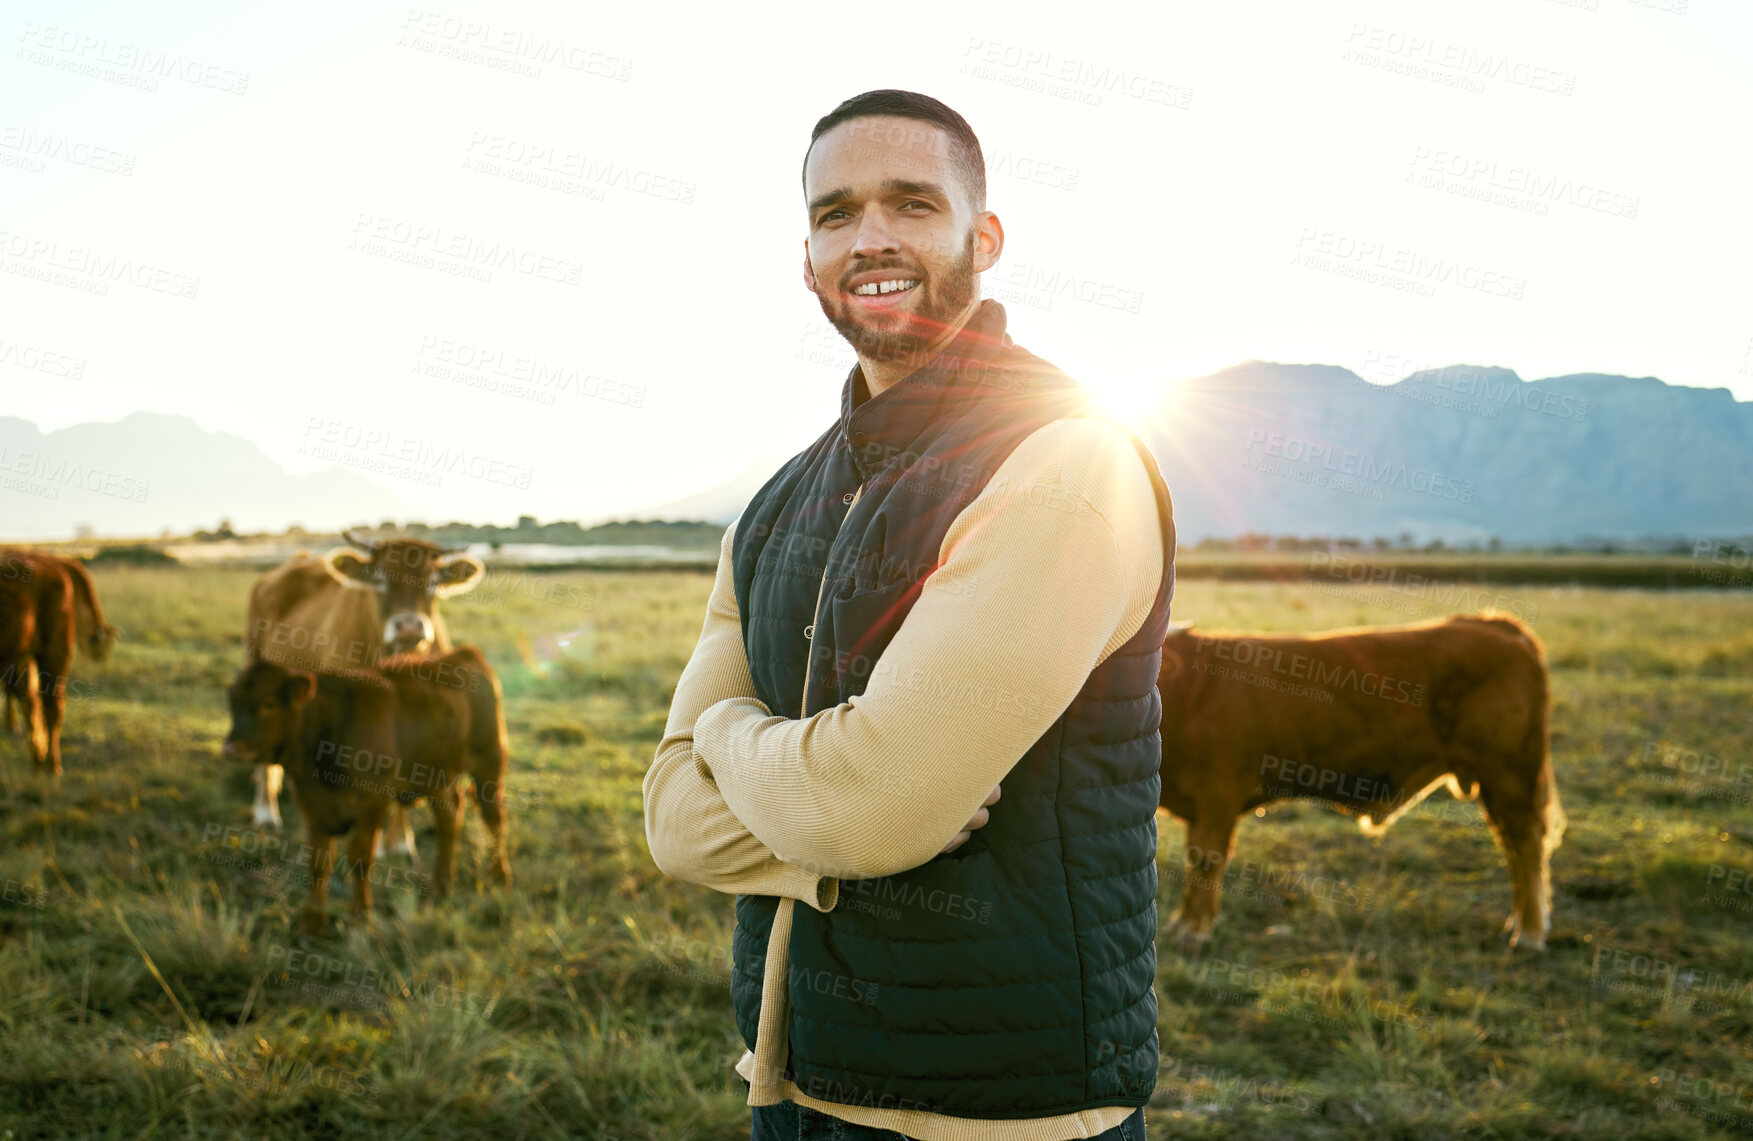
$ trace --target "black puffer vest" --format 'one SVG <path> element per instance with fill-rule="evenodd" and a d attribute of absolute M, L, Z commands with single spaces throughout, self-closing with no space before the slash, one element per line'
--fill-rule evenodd
<path fill-rule="evenodd" d="M 1109 1105 L 1142 1106 L 1154 1088 L 1158 1059 L 1154 982 L 1161 704 L 1155 687 L 1173 587 L 1174 535 L 1170 497 L 1149 451 L 1134 437 L 1156 490 L 1166 572 L 1143 628 L 1092 672 L 1073 702 L 1007 774 L 989 822 L 953 852 L 891 877 L 842 881 L 833 911 L 794 906 L 788 978 L 790 1052 L 786 1074 L 807 1095 L 842 1104 L 911 1109 L 982 1119 L 1031 1119 Z M 1023 438 L 1056 419 L 1093 414 L 1086 391 L 1056 368 L 1011 343 L 1002 306 L 987 299 L 949 347 L 924 368 L 870 400 L 856 366 L 845 384 L 840 421 L 769 480 L 745 509 L 733 541 L 734 584 L 756 694 L 775 714 L 795 719 L 857 696 L 933 570 L 947 529 Z M 768 938 L 779 898 L 738 895 L 732 995 L 741 1036 L 754 1049 Z"/>

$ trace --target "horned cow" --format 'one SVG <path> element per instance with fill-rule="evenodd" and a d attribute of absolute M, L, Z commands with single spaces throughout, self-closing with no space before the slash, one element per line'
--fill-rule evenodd
<path fill-rule="evenodd" d="M 424 540 L 401 538 L 381 540 L 342 533 L 355 548 L 337 548 L 318 558 L 301 551 L 257 580 L 250 592 L 246 635 L 247 658 L 314 672 L 341 672 L 372 665 L 387 655 L 407 653 L 441 653 L 452 649 L 448 632 L 436 604 L 438 598 L 471 590 L 485 572 L 480 561 Z M 255 768 L 254 823 L 279 829 L 282 825 L 278 804 L 283 776 L 279 765 L 261 764 Z M 394 805 L 386 821 L 390 850 L 415 854 L 414 838 L 405 806 Z M 384 841 L 376 840 L 381 857 Z"/>
<path fill-rule="evenodd" d="M 1207 939 L 1217 918 L 1225 866 L 1234 853 L 1236 822 L 1258 806 L 1292 797 L 1315 797 L 1357 818 L 1364 833 L 1377 836 L 1442 784 L 1458 799 L 1478 799 L 1508 862 L 1515 902 L 1505 925 L 1513 946 L 1543 950 L 1551 923 L 1550 854 L 1559 846 L 1566 824 L 1548 751 L 1549 686 L 1542 645 L 1531 629 L 1511 617 L 1481 613 L 1392 627 L 1347 629 L 1314 635 L 1199 633 L 1181 626 L 1165 642 L 1158 688 L 1163 700 L 1161 806 L 1187 823 L 1186 878 L 1174 924 L 1186 942 Z"/>

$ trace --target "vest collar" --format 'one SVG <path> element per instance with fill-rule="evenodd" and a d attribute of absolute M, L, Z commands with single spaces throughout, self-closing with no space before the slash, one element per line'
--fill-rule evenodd
<path fill-rule="evenodd" d="M 977 395 L 979 375 L 1012 345 L 1002 304 L 986 298 L 949 344 L 923 366 L 875 397 L 870 397 L 860 364 L 855 364 L 843 386 L 840 420 L 841 436 L 862 479 L 869 481 L 892 456 L 906 450 L 947 403 Z"/>

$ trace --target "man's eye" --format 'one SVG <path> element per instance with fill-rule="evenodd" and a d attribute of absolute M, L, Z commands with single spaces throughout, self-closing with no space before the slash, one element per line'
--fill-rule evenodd
<path fill-rule="evenodd" d="M 820 224 L 841 216 L 845 216 L 845 211 L 836 209 L 823 215 L 817 220 Z"/>
<path fill-rule="evenodd" d="M 930 204 L 919 200 L 910 200 L 902 204 L 903 208 L 917 206 L 928 210 L 932 207 Z"/>

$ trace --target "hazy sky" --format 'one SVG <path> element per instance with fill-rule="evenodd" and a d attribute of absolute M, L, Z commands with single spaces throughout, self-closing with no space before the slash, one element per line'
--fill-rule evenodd
<path fill-rule="evenodd" d="M 295 470 L 458 445 L 521 477 L 385 481 L 436 518 L 595 517 L 680 497 L 796 451 L 829 424 L 851 356 L 800 282 L 805 228 L 798 169 L 812 123 L 845 97 L 879 86 L 921 90 L 957 107 L 981 137 L 1007 247 L 984 292 L 1006 302 L 1017 341 L 1118 398 L 1249 358 L 1342 364 L 1384 382 L 1419 367 L 1465 362 L 1512 367 L 1526 379 L 1585 370 L 1650 376 L 1753 398 L 1753 218 L 1749 212 L 1752 9 L 1740 0 L 1484 0 L 1463 4 L 1340 2 L 884 6 L 467 4 L 7 4 L 0 91 L 0 410 L 53 428 L 147 409 L 246 435 Z M 528 391 L 489 391 L 522 376 Z"/>

